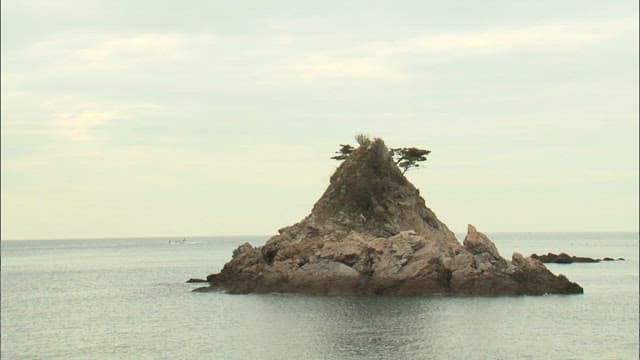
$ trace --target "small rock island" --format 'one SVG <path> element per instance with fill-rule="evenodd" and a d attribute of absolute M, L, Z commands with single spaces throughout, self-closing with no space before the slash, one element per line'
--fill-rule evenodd
<path fill-rule="evenodd" d="M 330 184 L 309 215 L 298 223 L 281 229 L 260 248 L 246 243 L 234 250 L 232 258 L 219 273 L 206 276 L 209 286 L 197 288 L 193 291 L 225 291 L 229 293 L 298 293 L 328 295 L 482 295 L 489 296 L 510 295 L 583 294 L 583 288 L 562 275 L 554 275 L 538 260 L 515 252 L 510 260 L 504 259 L 490 240 L 471 225 L 462 244 L 425 204 L 417 189 L 408 181 L 381 139 L 375 139 L 362 144 L 349 155 L 330 178 Z"/>
<path fill-rule="evenodd" d="M 556 254 L 549 252 L 548 254 L 542 255 L 532 254 L 531 258 L 538 260 L 544 263 L 568 264 L 577 263 L 597 263 L 601 261 L 624 261 L 624 258 L 620 258 L 616 259 L 609 257 L 605 257 L 601 259 L 595 258 L 575 256 L 572 256 L 565 253 Z"/>

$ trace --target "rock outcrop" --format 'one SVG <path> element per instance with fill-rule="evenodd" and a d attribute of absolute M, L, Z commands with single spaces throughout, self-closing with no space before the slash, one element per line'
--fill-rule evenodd
<path fill-rule="evenodd" d="M 279 292 L 319 294 L 378 294 L 401 295 L 453 294 L 472 295 L 569 294 L 582 293 L 582 288 L 562 275 L 557 276 L 548 271 L 540 261 L 515 253 L 510 261 L 501 257 L 493 243 L 483 234 L 470 225 L 464 243 L 460 244 L 454 235 L 425 204 L 417 189 L 403 176 L 382 140 L 376 139 L 370 143 L 359 147 L 339 167 L 331 177 L 329 186 L 307 217 L 298 223 L 281 229 L 261 247 L 254 247 L 246 243 L 235 249 L 232 258 L 219 273 L 207 276 L 209 286 L 195 289 L 199 291 L 223 290 L 232 293 L 256 293 Z"/>
<path fill-rule="evenodd" d="M 531 258 L 538 260 L 544 263 L 556 263 L 560 264 L 583 263 L 594 263 L 602 261 L 614 261 L 615 259 L 609 257 L 605 257 L 601 259 L 596 258 L 584 257 L 572 256 L 565 253 L 555 254 L 550 252 L 545 255 L 532 254 Z M 616 260 L 624 261 L 623 257 Z"/>

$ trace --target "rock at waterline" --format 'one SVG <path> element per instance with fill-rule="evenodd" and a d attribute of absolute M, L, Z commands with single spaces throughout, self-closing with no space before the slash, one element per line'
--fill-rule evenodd
<path fill-rule="evenodd" d="M 190 279 L 185 282 L 188 283 L 206 283 L 207 281 L 208 280 L 197 278 L 190 278 Z"/>
<path fill-rule="evenodd" d="M 596 263 L 602 261 L 614 261 L 616 260 L 610 257 L 605 257 L 601 259 L 586 257 L 571 256 L 565 253 L 556 254 L 549 252 L 548 254 L 542 255 L 532 254 L 531 257 L 545 263 L 569 264 L 574 263 Z M 624 261 L 624 258 L 618 258 L 619 261 Z"/>
<path fill-rule="evenodd" d="M 279 292 L 317 294 L 344 294 L 424 295 L 435 294 L 488 295 L 539 295 L 547 293 L 566 294 L 582 293 L 583 289 L 562 275 L 555 276 L 538 260 L 515 253 L 509 261 L 501 257 L 495 245 L 483 234 L 470 225 L 464 243 L 460 244 L 453 234 L 425 204 L 417 189 L 407 180 L 392 159 L 389 150 L 379 138 L 359 147 L 341 164 L 331 178 L 329 186 L 307 217 L 298 223 L 281 229 L 260 248 L 245 243 L 234 251 L 232 259 L 225 265 L 220 273 L 207 276 L 209 287 L 195 289 L 199 291 L 222 290 L 232 293 L 256 293 Z"/>

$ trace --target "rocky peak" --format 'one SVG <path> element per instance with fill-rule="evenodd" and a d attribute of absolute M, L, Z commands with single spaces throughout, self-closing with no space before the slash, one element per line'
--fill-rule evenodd
<path fill-rule="evenodd" d="M 496 247 L 492 241 L 488 237 L 482 233 L 478 232 L 473 225 L 469 224 L 468 227 L 467 234 L 463 242 L 464 247 L 470 252 L 475 255 L 477 255 L 485 253 L 489 255 L 494 259 L 498 259 L 501 258 Z"/>
<path fill-rule="evenodd" d="M 426 206 L 417 189 L 407 180 L 393 160 L 389 150 L 381 139 L 377 139 L 356 149 L 339 167 L 330 179 L 330 185 L 314 206 L 311 214 L 308 219 L 317 228 L 329 226 L 333 229 L 348 231 L 353 230 L 375 236 L 390 236 L 406 230 L 413 230 L 420 233 L 432 230 L 442 230 L 447 229 Z"/>

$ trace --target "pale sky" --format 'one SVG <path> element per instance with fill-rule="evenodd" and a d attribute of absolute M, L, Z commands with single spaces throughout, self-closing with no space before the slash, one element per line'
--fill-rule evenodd
<path fill-rule="evenodd" d="M 638 1 L 370 1 L 224 1 L 2 1 L 1 214 L 2 239 L 225 235 L 268 235 L 305 217 L 321 195 L 338 163 L 330 158 L 340 143 L 353 143 L 357 132 L 383 138 L 389 146 L 419 146 L 433 151 L 423 169 L 406 173 L 428 205 L 453 231 L 463 232 L 469 222 L 482 231 L 638 231 L 638 206 Z"/>

